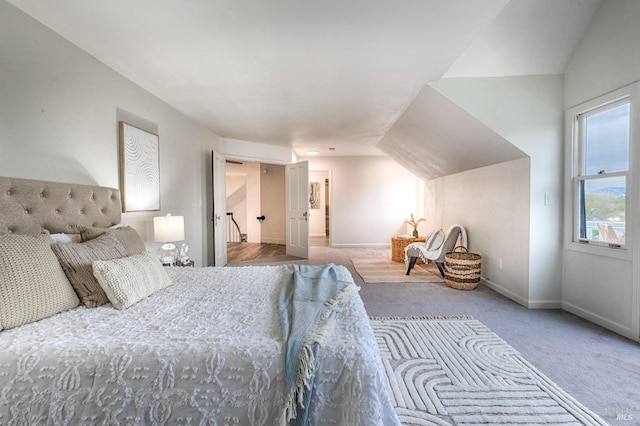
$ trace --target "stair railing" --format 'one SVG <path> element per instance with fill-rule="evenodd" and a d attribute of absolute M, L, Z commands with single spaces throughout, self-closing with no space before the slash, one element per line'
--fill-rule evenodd
<path fill-rule="evenodd" d="M 227 242 L 247 242 L 247 234 L 243 234 L 238 224 L 233 216 L 233 212 L 227 212 L 227 227 L 228 233 L 227 238 Z"/>

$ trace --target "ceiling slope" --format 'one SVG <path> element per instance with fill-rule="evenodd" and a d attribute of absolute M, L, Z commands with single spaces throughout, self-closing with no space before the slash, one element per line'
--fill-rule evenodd
<path fill-rule="evenodd" d="M 603 0 L 511 0 L 487 29 L 480 34 L 445 74 L 445 78 L 462 77 L 486 77 L 544 75 L 563 74 L 580 42 L 601 5 Z"/>
<path fill-rule="evenodd" d="M 526 157 L 526 154 L 465 111 L 430 86 L 425 86 L 405 111 L 401 117 L 377 145 L 380 150 L 424 180 L 428 180 L 469 170 Z"/>

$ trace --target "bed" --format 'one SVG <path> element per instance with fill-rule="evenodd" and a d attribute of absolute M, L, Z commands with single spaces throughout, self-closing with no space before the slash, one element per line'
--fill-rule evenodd
<path fill-rule="evenodd" d="M 332 328 L 324 335 L 307 391 L 308 406 L 304 407 L 304 421 L 284 417 L 291 390 L 287 383 L 286 342 L 279 302 L 291 266 L 181 268 L 164 268 L 148 253 L 140 250 L 138 239 L 127 226 L 121 226 L 120 195 L 116 189 L 0 177 L 0 277 L 0 365 L 0 424 L 53 425 L 102 424 L 270 425 L 285 424 L 378 425 L 399 424 L 388 394 L 378 349 L 365 309 L 346 267 L 328 265 L 344 286 L 331 315 Z M 107 289 L 101 300 L 89 286 L 74 288 L 73 280 L 86 279 L 72 261 L 87 247 L 106 252 L 106 259 L 93 259 L 94 278 Z M 137 294 L 121 296 L 133 287 Z M 120 284 L 109 287 L 112 279 Z"/>

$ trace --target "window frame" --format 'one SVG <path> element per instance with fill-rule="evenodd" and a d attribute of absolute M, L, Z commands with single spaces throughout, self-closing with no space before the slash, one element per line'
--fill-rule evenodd
<path fill-rule="evenodd" d="M 626 213 L 629 209 L 629 203 L 626 195 L 628 192 L 629 172 L 631 159 L 629 155 L 630 143 L 627 154 L 627 168 L 625 171 L 607 172 L 599 172 L 595 174 L 586 174 L 586 153 L 587 149 L 586 138 L 586 122 L 588 118 L 598 114 L 610 111 L 623 105 L 630 105 L 630 96 L 625 96 L 619 99 L 604 103 L 588 110 L 575 115 L 577 129 L 574 144 L 574 148 L 577 152 L 577 162 L 574 169 L 576 172 L 573 178 L 573 184 L 575 197 L 574 202 L 573 229 L 573 241 L 582 243 L 588 241 L 589 244 L 602 245 L 612 248 L 626 250 L 626 234 L 625 237 L 625 243 L 618 244 L 604 241 L 595 241 L 581 236 L 582 221 L 579 217 L 582 210 L 580 205 L 585 194 L 579 189 L 582 183 L 589 181 L 593 181 L 619 177 L 623 177 L 625 181 L 625 235 L 626 233 Z"/>
<path fill-rule="evenodd" d="M 638 186 L 636 149 L 638 114 L 636 110 L 640 96 L 640 83 L 636 83 L 630 86 L 623 88 L 581 104 L 567 109 L 565 117 L 565 160 L 565 228 L 564 237 L 566 249 L 605 256 L 629 259 L 631 248 L 635 246 L 637 227 L 634 221 L 634 215 L 640 211 L 635 190 Z M 590 179 L 609 178 L 623 175 L 626 179 L 625 212 L 625 243 L 620 245 L 590 240 L 580 239 L 580 200 L 579 181 L 585 181 Z M 582 175 L 584 168 L 584 157 L 585 153 L 583 140 L 584 130 L 580 117 L 587 117 L 595 113 L 619 106 L 625 103 L 629 103 L 629 138 L 628 167 L 626 171 L 607 173 L 603 175 Z"/>

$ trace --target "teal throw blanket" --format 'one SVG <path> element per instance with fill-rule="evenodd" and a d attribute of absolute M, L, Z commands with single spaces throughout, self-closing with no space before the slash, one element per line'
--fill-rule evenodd
<path fill-rule="evenodd" d="M 338 280 L 334 264 L 323 266 L 299 265 L 284 265 L 283 281 L 278 303 L 283 328 L 286 382 L 288 394 L 285 409 L 281 419 L 281 425 L 306 425 L 308 410 L 313 390 L 313 382 L 319 348 L 323 345 L 333 328 L 336 310 L 341 298 L 346 297 L 347 290 L 356 286 L 352 283 Z"/>

